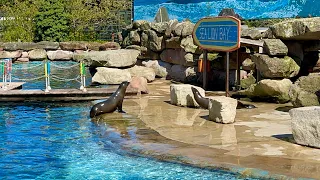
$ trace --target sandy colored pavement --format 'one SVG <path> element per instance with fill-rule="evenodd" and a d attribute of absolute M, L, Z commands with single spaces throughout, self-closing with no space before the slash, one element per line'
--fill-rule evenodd
<path fill-rule="evenodd" d="M 234 124 L 219 124 L 208 120 L 208 110 L 183 107 L 178 107 L 170 104 L 170 81 L 159 80 L 149 84 L 150 94 L 139 97 L 129 98 L 124 101 L 123 108 L 127 113 L 126 115 L 112 114 L 105 114 L 99 121 L 111 127 L 123 137 L 125 146 L 145 154 L 164 160 L 172 160 L 202 167 L 210 167 L 226 169 L 238 172 L 243 175 L 252 175 L 260 177 L 272 177 L 277 179 L 302 178 L 307 178 L 320 179 L 320 149 L 306 147 L 296 144 L 292 136 L 291 127 L 291 119 L 289 115 L 288 110 L 292 108 L 292 104 L 251 103 L 259 107 L 255 109 L 241 109 L 237 110 L 236 121 Z M 124 116 L 119 118 L 113 116 Z"/>

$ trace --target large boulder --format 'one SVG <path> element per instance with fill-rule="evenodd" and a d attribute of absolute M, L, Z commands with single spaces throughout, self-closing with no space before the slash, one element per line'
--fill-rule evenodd
<path fill-rule="evenodd" d="M 288 78 L 296 76 L 298 73 L 300 68 L 294 60 L 288 56 L 283 57 L 285 58 L 274 57 L 270 57 L 267 55 L 261 54 L 255 53 L 257 54 L 252 55 L 252 60 L 256 65 L 256 67 L 260 72 L 263 78 Z"/>
<path fill-rule="evenodd" d="M 289 112 L 290 115 L 292 120 L 291 127 L 292 125 L 292 132 L 295 142 L 302 145 L 320 148 L 320 140 L 319 136 L 320 132 L 320 106 L 313 106 L 309 107 L 304 107 L 292 109 Z"/>
<path fill-rule="evenodd" d="M 240 87 L 244 89 L 246 89 L 250 87 L 252 85 L 256 83 L 256 79 L 253 75 L 252 73 L 249 74 L 245 77 L 247 78 L 240 79 Z"/>
<path fill-rule="evenodd" d="M 22 55 L 22 51 L 20 50 L 16 50 L 18 51 L 0 51 L 0 59 L 11 58 L 15 59 L 21 57 Z"/>
<path fill-rule="evenodd" d="M 275 24 L 274 25 L 270 27 L 272 31 L 274 36 L 279 39 L 294 40 L 320 40 L 320 17 L 313 17 L 315 18 L 310 18 L 292 19 Z"/>
<path fill-rule="evenodd" d="M 97 71 L 92 78 L 92 82 L 103 84 L 113 84 L 111 85 L 120 84 L 124 81 L 131 81 L 131 75 L 129 71 L 128 70 L 124 70 L 113 68 L 100 67 L 96 68 Z"/>
<path fill-rule="evenodd" d="M 280 103 L 285 103 L 291 100 L 288 94 L 292 83 L 289 79 L 277 80 L 275 80 L 265 79 L 260 81 L 256 84 L 252 85 L 247 89 L 243 91 L 240 91 L 239 93 L 247 96 L 252 99 L 257 100 Z"/>
<path fill-rule="evenodd" d="M 124 46 L 137 45 L 139 45 L 141 41 L 141 38 L 138 32 L 138 30 L 133 30 L 129 32 L 128 36 L 125 37 L 123 43 Z"/>
<path fill-rule="evenodd" d="M 43 49 L 35 49 L 28 52 L 29 56 L 29 59 L 32 60 L 43 60 L 47 58 L 47 52 Z"/>
<path fill-rule="evenodd" d="M 166 29 L 169 27 L 169 23 L 167 22 L 160 22 L 158 23 L 151 23 L 151 29 L 160 34 L 165 34 Z"/>
<path fill-rule="evenodd" d="M 122 49 L 118 50 L 98 51 L 83 52 L 81 53 L 75 53 L 73 57 L 74 61 L 83 61 L 87 66 L 96 67 L 114 67 L 119 68 L 124 67 L 128 67 L 133 65 L 136 64 L 138 55 L 140 54 L 140 51 L 132 49 Z"/>
<path fill-rule="evenodd" d="M 150 22 L 145 20 L 137 20 L 133 22 L 133 28 L 136 29 L 143 31 L 144 30 L 149 30 L 151 27 Z"/>
<path fill-rule="evenodd" d="M 148 82 L 151 82 L 155 80 L 155 73 L 154 69 L 142 66 L 134 66 L 132 67 L 127 69 L 130 73 L 132 77 L 142 77 L 146 78 Z"/>
<path fill-rule="evenodd" d="M 172 19 L 174 20 L 170 20 L 168 23 L 168 27 L 165 32 L 165 36 L 167 37 L 171 37 L 171 36 L 174 31 L 176 27 L 179 23 L 177 19 Z"/>
<path fill-rule="evenodd" d="M 47 51 L 48 59 L 53 60 L 71 60 L 73 57 L 73 52 L 69 51 L 58 50 L 54 51 Z"/>
<path fill-rule="evenodd" d="M 141 41 L 141 45 L 148 48 L 149 49 L 156 52 L 162 51 L 165 47 L 165 41 L 163 37 L 164 36 L 158 36 L 156 32 L 150 29 L 151 30 L 147 30 L 142 33 Z"/>
<path fill-rule="evenodd" d="M 186 37 L 181 40 L 181 45 L 180 43 L 181 48 L 182 48 L 186 51 L 184 52 L 191 53 L 201 54 L 203 52 L 199 49 L 200 48 L 193 43 L 193 39 L 191 35 L 190 35 Z"/>
<path fill-rule="evenodd" d="M 126 49 L 134 49 L 140 51 L 140 53 L 138 57 L 138 59 L 143 60 L 156 60 L 160 59 L 160 54 L 157 52 L 155 52 L 145 47 L 136 45 L 129 45 L 131 46 L 127 46 Z"/>
<path fill-rule="evenodd" d="M 261 38 L 262 36 L 261 32 L 258 29 L 254 28 L 242 28 L 241 31 L 241 37 L 246 38 L 257 40 Z"/>
<path fill-rule="evenodd" d="M 13 51 L 20 50 L 29 51 L 35 49 L 55 50 L 57 50 L 59 47 L 59 43 L 57 42 L 42 41 L 37 43 L 29 42 L 11 42 L 3 43 L 2 46 L 4 50 Z"/>
<path fill-rule="evenodd" d="M 187 67 L 180 65 L 173 65 L 169 74 L 170 78 L 175 81 L 186 83 L 196 82 L 198 77 L 197 78 L 196 68 L 192 67 Z"/>
<path fill-rule="evenodd" d="M 194 32 L 193 31 L 195 24 L 193 24 L 193 23 L 189 21 L 185 21 L 185 22 L 178 23 L 175 28 L 174 30 L 174 34 L 177 36 L 185 37 L 190 35 Z"/>
<path fill-rule="evenodd" d="M 238 102 L 237 100 L 229 97 L 220 96 L 216 96 L 214 97 L 209 99 L 209 105 L 208 110 L 209 108 L 209 120 L 211 120 L 218 123 L 228 124 L 230 123 L 234 123 L 236 114 L 236 110 Z"/>
<path fill-rule="evenodd" d="M 286 56 L 288 53 L 288 49 L 286 45 L 279 39 L 264 39 L 264 48 L 266 51 L 268 55 L 275 56 Z"/>
<path fill-rule="evenodd" d="M 60 48 L 63 50 L 73 51 L 78 50 L 87 50 L 87 45 L 86 45 L 87 43 L 85 42 L 71 41 L 69 42 L 60 42 Z"/>
<path fill-rule="evenodd" d="M 192 93 L 191 87 L 193 87 L 197 89 L 202 96 L 205 96 L 205 90 L 199 87 L 187 84 L 171 84 L 170 87 L 170 100 L 171 104 L 178 106 L 193 107 L 199 107 L 199 105 L 194 98 L 193 91 Z"/>
<path fill-rule="evenodd" d="M 188 66 L 195 66 L 199 58 L 199 55 L 195 55 L 190 53 L 188 53 L 183 49 L 165 49 L 160 55 L 160 57 L 162 61 L 174 64 Z"/>
<path fill-rule="evenodd" d="M 143 61 L 142 64 L 143 66 L 154 69 L 155 73 L 157 77 L 167 77 L 168 74 L 171 70 L 172 65 L 169 63 L 164 62 L 159 60 L 151 60 L 147 61 Z"/>
<path fill-rule="evenodd" d="M 320 75 L 316 74 L 311 74 L 308 76 L 303 76 L 298 79 L 295 83 L 295 84 L 291 86 L 289 93 L 291 101 L 294 107 L 316 106 L 320 105 L 317 97 L 315 93 L 320 89 Z"/>
<path fill-rule="evenodd" d="M 256 69 L 256 65 L 255 64 L 250 58 L 246 58 L 242 63 L 242 66 L 243 70 L 252 71 L 250 70 L 255 70 Z"/>

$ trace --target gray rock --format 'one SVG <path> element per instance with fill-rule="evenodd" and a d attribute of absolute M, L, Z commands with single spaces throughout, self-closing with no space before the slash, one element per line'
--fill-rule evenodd
<path fill-rule="evenodd" d="M 199 107 L 199 104 L 195 101 L 193 93 L 191 89 L 191 87 L 193 87 L 197 89 L 202 96 L 205 96 L 205 92 L 202 88 L 195 86 L 187 84 L 171 84 L 170 87 L 170 103 L 177 106 L 192 107 Z"/>
<path fill-rule="evenodd" d="M 154 69 L 146 67 L 140 66 L 134 66 L 132 67 L 128 69 L 127 69 L 130 73 L 132 77 L 142 77 L 146 78 L 148 82 L 151 82 L 155 80 L 155 73 Z"/>
<path fill-rule="evenodd" d="M 113 68 L 99 67 L 95 69 L 98 71 L 95 74 L 92 78 L 92 82 L 96 82 L 102 84 L 121 84 L 121 82 L 126 81 L 131 81 L 131 75 L 129 71 L 127 70 Z"/>
<path fill-rule="evenodd" d="M 88 50 L 90 50 L 99 51 L 101 46 L 102 46 L 102 43 L 96 42 L 87 42 L 86 45 Z"/>
<path fill-rule="evenodd" d="M 169 28 L 169 23 L 167 22 L 164 22 L 160 23 L 151 23 L 151 29 L 158 33 L 163 34 L 165 34 L 166 29 Z"/>
<path fill-rule="evenodd" d="M 55 50 L 57 50 L 59 47 L 59 43 L 57 42 L 42 41 L 42 42 L 35 43 L 31 42 L 11 42 L 3 43 L 3 45 L 2 45 L 4 50 L 13 51 L 20 50 L 29 51 L 35 49 Z"/>
<path fill-rule="evenodd" d="M 162 61 L 174 64 L 188 66 L 195 66 L 197 62 L 198 58 L 199 60 L 199 55 L 195 55 L 188 53 L 185 52 L 184 49 L 165 49 L 160 55 L 160 57 Z"/>
<path fill-rule="evenodd" d="M 133 28 L 136 29 L 137 29 L 142 31 L 151 29 L 151 27 L 150 22 L 149 22 L 145 20 L 137 20 L 133 22 Z"/>
<path fill-rule="evenodd" d="M 288 49 L 286 45 L 279 39 L 264 39 L 264 48 L 266 51 L 268 55 L 275 56 L 286 56 L 288 53 Z"/>
<path fill-rule="evenodd" d="M 256 84 L 252 85 L 247 89 L 238 93 L 245 95 L 246 95 L 250 98 L 259 99 L 259 100 L 268 101 L 279 103 L 285 103 L 291 100 L 288 94 L 291 87 L 292 83 L 289 79 L 277 80 L 275 80 L 265 79 L 260 81 Z"/>
<path fill-rule="evenodd" d="M 114 42 L 106 42 L 102 44 L 99 48 L 100 51 L 109 50 L 117 50 L 121 48 L 119 44 L 120 43 Z"/>
<path fill-rule="evenodd" d="M 270 57 L 267 55 L 259 54 L 256 54 L 252 55 L 252 60 L 256 65 L 256 67 L 260 72 L 263 78 L 288 78 L 296 76 L 298 73 L 300 68 L 295 61 L 291 58 L 287 56 L 283 58 L 274 57 Z"/>
<path fill-rule="evenodd" d="M 320 107 L 318 106 L 313 106 L 311 107 L 306 107 L 291 109 L 289 112 L 290 115 L 292 120 L 291 127 L 292 125 L 292 132 L 295 142 L 302 145 L 320 148 L 320 140 L 319 136 L 320 132 Z"/>
<path fill-rule="evenodd" d="M 216 96 L 214 97 L 209 99 L 209 120 L 219 123 L 227 124 L 234 123 L 235 121 L 236 112 L 237 104 L 238 103 L 236 99 L 228 97 L 220 96 Z"/>
<path fill-rule="evenodd" d="M 247 78 L 241 79 L 240 82 L 240 87 L 244 89 L 246 89 L 250 87 L 252 85 L 256 83 L 256 80 L 254 76 L 250 73 L 250 74 L 247 75 Z"/>
<path fill-rule="evenodd" d="M 318 106 L 320 105 L 317 97 L 315 93 L 320 89 L 320 76 L 317 74 L 311 74 L 308 76 L 303 76 L 298 79 L 295 83 L 295 84 L 291 86 L 289 93 L 290 99 L 294 107 L 299 107 L 314 106 Z"/>
<path fill-rule="evenodd" d="M 87 50 L 86 42 L 71 41 L 69 42 L 60 42 L 59 45 L 60 43 L 60 48 L 63 50 L 71 51 L 80 50 Z"/>
<path fill-rule="evenodd" d="M 180 43 L 181 49 L 182 47 L 185 51 L 186 52 L 191 53 L 200 54 L 202 53 L 200 49 L 193 43 L 193 40 L 192 35 L 190 35 L 186 37 L 181 40 L 181 45 Z"/>
<path fill-rule="evenodd" d="M 187 83 L 195 82 L 197 81 L 197 77 L 196 68 L 192 67 L 187 67 L 180 65 L 173 65 L 170 72 L 169 76 L 170 76 L 172 80 L 180 82 Z"/>
<path fill-rule="evenodd" d="M 134 45 L 130 45 L 132 46 L 127 46 L 126 49 L 135 49 L 140 51 L 140 53 L 138 57 L 138 59 L 143 60 L 159 60 L 160 58 L 160 54 L 158 52 L 154 52 L 147 48 L 142 46 Z"/>
<path fill-rule="evenodd" d="M 256 68 L 255 63 L 249 58 L 245 59 L 242 63 L 242 67 L 243 69 L 249 71 L 257 69 Z"/>
<path fill-rule="evenodd" d="M 310 18 L 292 19 L 275 24 L 274 25 L 270 27 L 275 37 L 280 39 L 293 40 L 319 40 L 320 38 L 320 17 L 313 17 L 315 18 Z"/>
<path fill-rule="evenodd" d="M 43 49 L 35 49 L 28 52 L 29 56 L 29 59 L 32 60 L 42 60 L 47 59 L 47 52 Z"/>
<path fill-rule="evenodd" d="M 174 34 L 177 36 L 186 37 L 192 34 L 195 24 L 192 23 L 188 21 L 186 21 L 184 22 L 178 23 L 175 28 L 174 30 Z"/>
<path fill-rule="evenodd" d="M 48 59 L 53 60 L 72 60 L 73 56 L 73 52 L 69 51 L 58 50 L 56 51 L 47 51 L 47 53 Z"/>
<path fill-rule="evenodd" d="M 142 64 L 143 66 L 154 69 L 155 73 L 157 77 L 167 77 L 168 74 L 171 70 L 172 65 L 170 63 L 162 62 L 164 61 L 154 60 L 150 60 L 148 61 L 143 61 Z"/>
<path fill-rule="evenodd" d="M 132 49 L 122 49 L 118 50 L 98 51 L 94 51 L 79 53 L 75 53 L 73 57 L 74 61 L 83 61 L 87 66 L 98 67 L 117 67 L 115 68 L 124 67 L 128 67 L 133 65 L 136 64 L 138 55 L 139 55 L 140 51 Z"/>
<path fill-rule="evenodd" d="M 162 51 L 165 47 L 165 42 L 163 36 L 161 36 L 159 37 L 155 31 L 151 30 L 147 30 L 143 32 L 141 40 L 142 40 L 141 45 L 142 43 L 142 46 L 146 47 L 151 50 L 157 52 Z"/>
<path fill-rule="evenodd" d="M 248 28 L 246 29 L 242 29 L 241 32 L 241 37 L 245 38 L 254 39 L 252 40 L 257 40 L 261 38 L 262 38 L 262 34 L 261 33 L 258 29 L 252 28 Z"/>
<path fill-rule="evenodd" d="M 15 59 L 21 57 L 22 55 L 22 50 L 18 50 L 14 51 L 0 51 L 0 59 L 11 58 Z"/>
<path fill-rule="evenodd" d="M 179 23 L 177 19 L 173 19 L 175 20 L 170 20 L 168 23 L 168 27 L 165 32 L 165 36 L 167 37 L 171 37 L 171 35 L 178 24 Z"/>

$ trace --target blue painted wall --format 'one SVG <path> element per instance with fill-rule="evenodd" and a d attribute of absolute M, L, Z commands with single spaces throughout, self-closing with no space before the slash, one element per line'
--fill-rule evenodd
<path fill-rule="evenodd" d="M 139 20 L 143 19 L 146 20 L 153 21 L 156 13 L 159 7 L 164 6 L 168 9 L 170 19 L 178 19 L 179 21 L 183 20 L 187 18 L 194 22 L 196 22 L 203 17 L 208 16 L 217 16 L 223 8 L 233 8 L 239 15 L 245 19 L 252 19 L 275 18 L 294 17 L 298 16 L 303 17 L 307 17 L 310 15 L 314 17 L 316 16 L 320 16 L 320 0 L 134 0 L 134 19 Z"/>

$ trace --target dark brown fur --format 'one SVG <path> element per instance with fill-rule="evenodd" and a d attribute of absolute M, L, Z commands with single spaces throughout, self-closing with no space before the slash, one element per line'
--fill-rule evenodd
<path fill-rule="evenodd" d="M 125 94 L 126 89 L 129 84 L 129 82 L 125 81 L 121 83 L 116 91 L 105 101 L 95 104 L 91 109 L 90 114 L 90 118 L 106 113 L 111 113 L 118 109 L 118 112 L 122 113 L 126 113 L 122 110 L 122 105 Z"/>

